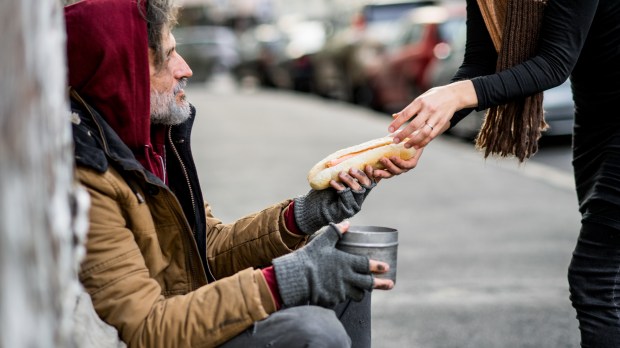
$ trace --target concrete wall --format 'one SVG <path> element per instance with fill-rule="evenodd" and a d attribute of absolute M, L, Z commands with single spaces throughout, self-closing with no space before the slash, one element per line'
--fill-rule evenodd
<path fill-rule="evenodd" d="M 84 251 L 83 245 L 88 225 L 87 214 L 89 203 L 88 194 L 74 183 L 70 119 L 66 90 L 65 34 L 61 2 L 57 0 L 0 1 L 0 22 L 2 26 L 0 43 L 0 150 L 0 347 L 60 347 L 64 348 L 123 347 L 115 330 L 103 323 L 94 312 L 90 299 L 78 281 L 77 270 Z"/>

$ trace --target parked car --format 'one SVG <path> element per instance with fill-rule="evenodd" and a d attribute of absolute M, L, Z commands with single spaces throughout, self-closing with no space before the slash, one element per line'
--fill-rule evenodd
<path fill-rule="evenodd" d="M 240 37 L 241 62 L 235 71 L 238 80 L 242 81 L 249 78 L 255 79 L 260 86 L 295 90 L 309 92 L 312 88 L 313 68 L 309 56 L 322 48 L 325 41 L 325 27 L 323 22 L 315 19 L 309 19 L 299 15 L 287 15 L 280 18 L 276 23 L 265 23 L 245 31 Z"/>
<path fill-rule="evenodd" d="M 572 134 L 574 115 L 574 105 L 570 81 L 568 80 L 561 85 L 544 92 L 543 107 L 549 128 L 546 132 L 543 132 L 543 136 L 564 136 Z M 436 52 L 437 56 L 431 63 L 426 72 L 426 78 L 431 86 L 439 86 L 449 83 L 461 64 L 464 56 L 466 39 L 466 26 L 463 20 L 459 25 L 452 28 L 454 34 L 452 42 L 440 52 Z M 449 131 L 452 135 L 469 140 L 474 139 L 483 123 L 485 111 L 474 111 Z"/>
<path fill-rule="evenodd" d="M 466 15 L 465 4 L 458 3 L 453 5 L 431 6 L 424 6 L 411 10 L 399 20 L 398 37 L 383 50 L 381 55 L 377 56 L 373 63 L 366 66 L 367 85 L 370 90 L 371 106 L 376 109 L 388 112 L 395 112 L 400 110 L 412 101 L 417 96 L 431 87 L 427 77 L 426 70 L 438 56 L 446 55 L 458 29 L 465 21 Z"/>
<path fill-rule="evenodd" d="M 288 40 L 286 35 L 276 24 L 270 23 L 264 23 L 248 29 L 243 32 L 239 37 L 240 49 L 240 62 L 234 71 L 235 78 L 242 83 L 246 80 L 251 79 L 255 80 L 258 85 L 264 87 L 287 88 L 291 87 L 291 82 L 287 72 L 283 69 L 282 65 L 286 58 L 286 48 Z"/>
<path fill-rule="evenodd" d="M 327 97 L 344 100 L 363 105 L 368 105 L 371 101 L 367 84 L 366 67 L 385 46 L 385 42 L 391 42 L 396 34 L 396 24 L 399 18 L 410 9 L 435 4 L 434 0 L 420 0 L 416 1 L 385 2 L 368 4 L 360 8 L 352 17 L 349 26 L 335 26 L 322 49 L 311 57 L 315 73 L 314 80 L 317 94 Z"/>
<path fill-rule="evenodd" d="M 177 50 L 183 57 L 192 69 L 193 73 L 192 81 L 207 81 L 214 73 L 232 71 L 239 63 L 239 56 L 237 39 L 233 31 L 227 27 L 208 25 L 194 26 L 178 27 L 174 29 L 174 33 L 177 43 Z"/>
<path fill-rule="evenodd" d="M 172 30 L 177 42 L 177 49 L 191 67 L 194 74 L 191 81 L 203 82 L 210 78 L 212 74 L 222 71 L 228 71 L 235 68 L 239 61 L 238 43 L 235 33 L 229 28 L 215 23 L 211 18 L 212 7 L 198 4 L 194 5 L 189 4 L 179 10 L 178 25 Z"/>
<path fill-rule="evenodd" d="M 282 63 L 283 69 L 287 72 L 291 84 L 290 88 L 296 91 L 303 92 L 312 92 L 315 90 L 314 71 L 314 65 L 311 57 L 322 48 L 325 43 L 326 35 L 326 26 L 321 20 L 294 18 L 289 20 L 283 20 L 280 24 L 288 39 L 285 50 L 285 59 Z"/>

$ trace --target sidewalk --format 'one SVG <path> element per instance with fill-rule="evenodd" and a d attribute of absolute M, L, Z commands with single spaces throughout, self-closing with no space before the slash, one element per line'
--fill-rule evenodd
<path fill-rule="evenodd" d="M 373 347 L 539 347 L 577 347 L 579 342 L 577 324 L 568 296 L 566 272 L 579 227 L 579 217 L 570 175 L 535 165 L 518 166 L 515 162 L 485 160 L 470 146 L 443 136 L 433 142 L 425 151 L 417 168 L 407 174 L 380 183 L 365 202 L 362 212 L 350 220 L 354 224 L 377 225 L 397 228 L 400 232 L 397 286 L 390 292 L 377 291 L 373 293 Z M 227 223 L 273 203 L 307 192 L 309 187 L 305 179 L 307 172 L 314 163 L 335 150 L 384 135 L 390 117 L 348 105 L 291 93 L 260 91 L 253 93 L 211 91 L 195 87 L 188 90 L 189 98 L 197 107 L 198 115 L 192 141 L 205 197 L 214 207 L 214 214 Z"/>

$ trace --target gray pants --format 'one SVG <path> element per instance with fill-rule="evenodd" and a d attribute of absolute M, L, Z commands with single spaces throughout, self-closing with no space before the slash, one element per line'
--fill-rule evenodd
<path fill-rule="evenodd" d="M 310 348 L 314 347 L 333 348 L 351 347 L 356 348 L 369 348 L 371 344 L 370 307 L 370 293 L 366 293 L 365 297 L 361 302 L 348 301 L 331 309 L 315 306 L 302 306 L 283 309 L 274 313 L 264 320 L 255 323 L 248 329 L 221 346 L 223 348 L 254 348 L 265 347 L 274 348 L 278 347 L 287 348 Z"/>

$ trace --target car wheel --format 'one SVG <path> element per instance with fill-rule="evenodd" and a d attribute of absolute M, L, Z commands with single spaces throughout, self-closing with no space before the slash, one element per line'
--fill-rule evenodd
<path fill-rule="evenodd" d="M 367 85 L 357 85 L 353 87 L 351 92 L 352 98 L 352 102 L 355 104 L 367 107 L 372 107 L 374 98 L 372 89 Z"/>

